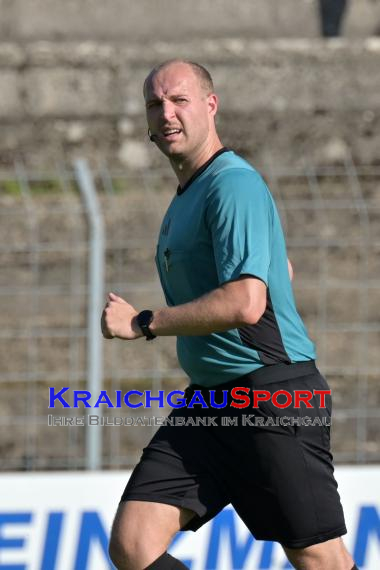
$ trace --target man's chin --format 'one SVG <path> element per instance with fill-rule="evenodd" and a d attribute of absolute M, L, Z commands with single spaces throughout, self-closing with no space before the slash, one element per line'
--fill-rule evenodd
<path fill-rule="evenodd" d="M 179 145 L 171 144 L 173 145 L 161 144 L 157 144 L 158 147 L 161 152 L 171 160 L 175 162 L 178 160 L 182 160 L 184 155 L 183 151 L 179 148 Z"/>

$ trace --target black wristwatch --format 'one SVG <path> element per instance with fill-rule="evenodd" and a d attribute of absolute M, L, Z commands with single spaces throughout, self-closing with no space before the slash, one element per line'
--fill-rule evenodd
<path fill-rule="evenodd" d="M 157 337 L 151 331 L 149 327 L 153 319 L 153 312 L 150 310 L 143 310 L 137 315 L 136 319 L 139 326 L 142 332 L 145 336 L 147 341 L 149 341 L 154 339 Z"/>

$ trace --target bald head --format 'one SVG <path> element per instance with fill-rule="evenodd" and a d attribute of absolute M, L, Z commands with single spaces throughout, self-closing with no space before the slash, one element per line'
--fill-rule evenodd
<path fill-rule="evenodd" d="M 204 163 L 222 146 L 216 132 L 215 117 L 218 106 L 218 98 L 214 92 L 211 78 L 206 69 L 196 63 L 176 59 L 164 62 L 152 70 L 146 79 L 144 85 L 144 94 L 147 120 L 150 138 L 169 159 L 178 176 L 181 183 L 187 169 L 187 174 L 191 175 L 195 167 Z"/>
<path fill-rule="evenodd" d="M 155 75 L 161 71 L 169 67 L 177 65 L 181 65 L 188 66 L 194 74 L 199 82 L 200 88 L 204 91 L 205 95 L 209 95 L 214 92 L 214 87 L 212 79 L 210 74 L 205 67 L 195 62 L 179 59 L 171 59 L 164 62 L 154 67 L 145 79 L 143 89 L 143 93 L 145 98 L 148 85 L 150 85 Z"/>

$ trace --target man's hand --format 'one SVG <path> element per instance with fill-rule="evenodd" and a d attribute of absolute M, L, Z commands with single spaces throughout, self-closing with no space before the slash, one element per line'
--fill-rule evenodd
<path fill-rule="evenodd" d="M 122 298 L 112 293 L 108 293 L 108 300 L 102 314 L 101 321 L 101 328 L 104 338 L 109 339 L 116 337 L 127 340 L 133 340 L 142 337 L 143 335 L 137 323 L 136 318 L 138 312 L 128 303 Z"/>

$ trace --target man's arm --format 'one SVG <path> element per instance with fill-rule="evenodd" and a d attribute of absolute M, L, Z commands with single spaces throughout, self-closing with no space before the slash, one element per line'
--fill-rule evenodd
<path fill-rule="evenodd" d="M 258 322 L 266 309 L 267 296 L 266 285 L 271 253 L 271 223 L 273 206 L 266 185 L 258 174 L 246 169 L 231 169 L 223 178 L 223 184 L 218 184 L 208 200 L 206 210 L 207 223 L 211 233 L 215 260 L 219 283 L 224 283 L 210 292 L 188 303 L 156 310 L 149 326 L 151 332 L 157 336 L 201 336 L 224 331 Z M 102 334 L 107 338 L 117 337 L 130 340 L 143 336 L 136 319 L 138 311 L 123 299 L 111 293 L 102 317 Z M 288 270 L 292 278 L 292 268 L 288 263 Z M 251 207 L 254 202 L 255 208 Z"/>
<path fill-rule="evenodd" d="M 157 336 L 174 336 L 207 335 L 214 332 L 220 332 L 249 324 L 254 324 L 258 322 L 266 308 L 266 286 L 260 279 L 245 275 L 238 279 L 224 284 L 214 290 L 191 302 L 176 306 L 158 309 L 153 312 L 153 319 L 149 329 Z M 143 336 L 136 320 L 138 312 L 122 298 L 110 293 L 108 302 L 102 316 L 102 330 L 104 338 L 112 338 L 116 337 L 128 340 L 132 340 Z"/>

